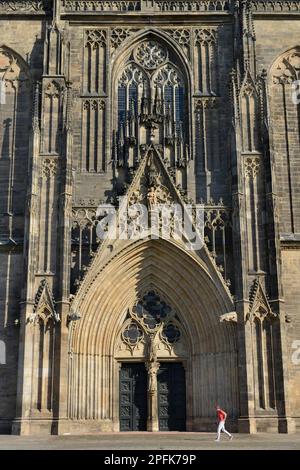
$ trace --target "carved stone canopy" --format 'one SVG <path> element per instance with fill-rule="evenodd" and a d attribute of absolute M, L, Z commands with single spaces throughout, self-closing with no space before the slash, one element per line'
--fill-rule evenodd
<path fill-rule="evenodd" d="M 276 318 L 277 316 L 272 310 L 267 297 L 266 293 L 262 284 L 259 278 L 254 281 L 249 297 L 250 299 L 250 308 L 246 318 L 246 320 L 253 321 L 256 319 L 263 321 L 266 317 L 272 318 Z"/>
<path fill-rule="evenodd" d="M 29 322 L 41 322 L 46 328 L 50 320 L 52 320 L 56 323 L 60 321 L 59 315 L 57 314 L 53 294 L 48 284 L 46 279 L 42 279 L 39 286 L 35 299 L 33 314 L 29 319 Z"/>

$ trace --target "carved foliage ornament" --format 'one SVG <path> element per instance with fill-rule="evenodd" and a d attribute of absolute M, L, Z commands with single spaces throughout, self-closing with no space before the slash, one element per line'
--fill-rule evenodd
<path fill-rule="evenodd" d="M 144 41 L 138 45 L 134 52 L 135 60 L 146 69 L 154 69 L 165 63 L 168 59 L 168 54 L 167 50 L 160 45 L 160 44 L 155 41 Z"/>

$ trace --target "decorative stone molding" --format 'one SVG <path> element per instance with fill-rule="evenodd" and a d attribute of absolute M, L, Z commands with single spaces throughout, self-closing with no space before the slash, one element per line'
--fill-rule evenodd
<path fill-rule="evenodd" d="M 108 33 L 104 30 L 98 29 L 95 29 L 91 30 L 86 30 L 85 35 L 85 45 L 90 47 L 94 49 L 98 47 L 106 44 L 107 34 Z"/>
<path fill-rule="evenodd" d="M 97 208 L 99 204 L 103 204 L 105 201 L 101 199 L 89 198 L 81 198 L 77 200 L 73 200 L 73 208 L 76 209 L 77 207 L 78 206 L 86 208 L 88 208 L 92 207 Z"/>
<path fill-rule="evenodd" d="M 140 0 L 63 0 L 63 8 L 65 12 L 89 12 L 93 11 L 97 12 L 102 11 L 111 11 L 126 12 L 139 11 L 141 8 L 141 4 Z"/>
<path fill-rule="evenodd" d="M 192 1 L 180 0 L 171 1 L 165 0 L 154 0 L 154 4 L 159 11 L 215 11 L 213 12 L 222 11 L 228 11 L 230 8 L 230 2 L 225 0 L 190 0 Z"/>
<path fill-rule="evenodd" d="M 53 294 L 48 284 L 46 279 L 42 279 L 36 294 L 34 304 L 33 310 L 33 314 L 28 318 L 27 323 L 42 322 L 46 330 L 48 322 L 52 319 L 56 323 L 60 321 L 59 315 L 57 314 Z"/>
<path fill-rule="evenodd" d="M 261 164 L 260 157 L 258 156 L 251 157 L 247 156 L 244 163 L 245 174 L 246 178 L 252 178 L 254 179 L 258 174 L 259 173 Z"/>
<path fill-rule="evenodd" d="M 44 158 L 42 164 L 42 174 L 44 178 L 49 179 L 53 177 L 57 174 L 58 166 L 58 159 L 56 158 Z"/>
<path fill-rule="evenodd" d="M 254 12 L 276 12 L 280 13 L 285 12 L 300 12 L 300 5 L 298 0 L 289 1 L 287 0 L 251 0 L 251 7 Z"/>
<path fill-rule="evenodd" d="M 242 87 L 241 90 L 241 95 L 245 97 L 246 96 L 252 96 L 252 95 L 257 93 L 256 87 L 255 86 L 253 82 L 249 80 L 248 80 L 244 82 Z"/>
<path fill-rule="evenodd" d="M 198 11 L 221 12 L 219 13 L 230 11 L 230 1 L 226 0 L 189 0 L 191 1 L 181 0 L 170 1 L 168 0 L 148 0 L 146 4 L 142 3 L 141 0 L 63 0 L 62 4 L 64 12 L 92 12 L 107 11 L 116 12 L 149 11 L 173 12 L 182 11 L 189 12 Z"/>
<path fill-rule="evenodd" d="M 60 85 L 56 82 L 54 81 L 50 83 L 46 86 L 45 93 L 46 97 L 52 97 L 59 98 L 60 95 L 62 90 Z"/>
<path fill-rule="evenodd" d="M 110 40 L 112 49 L 116 49 L 132 34 L 132 30 L 128 28 L 115 28 L 111 30 L 110 35 Z"/>
<path fill-rule="evenodd" d="M 168 33 L 177 43 L 182 49 L 184 53 L 188 53 L 188 57 L 190 55 L 191 37 L 191 29 L 189 28 L 178 28 L 176 29 L 165 29 L 164 31 Z"/>
<path fill-rule="evenodd" d="M 188 45 L 190 44 L 191 34 L 191 30 L 189 29 L 179 28 L 181 29 L 167 30 L 166 30 L 175 40 L 178 44 L 182 46 L 184 45 Z"/>
<path fill-rule="evenodd" d="M 83 107 L 85 110 L 89 109 L 96 110 L 105 109 L 105 101 L 102 99 L 98 99 L 92 98 L 90 99 L 84 99 L 83 102 Z"/>
<path fill-rule="evenodd" d="M 218 106 L 219 100 L 215 97 L 202 97 L 204 98 L 199 98 L 194 101 L 194 109 L 196 113 L 202 110 L 203 109 L 210 109 L 215 108 Z"/>
<path fill-rule="evenodd" d="M 230 209 L 227 207 L 220 207 L 216 206 L 206 207 L 205 205 L 205 226 L 211 229 L 215 227 L 225 227 L 226 225 L 230 225 L 231 221 L 230 214 Z"/>
<path fill-rule="evenodd" d="M 1 0 L 0 5 L 0 13 L 19 14 L 24 14 L 28 13 L 30 14 L 47 13 L 51 12 L 52 6 L 52 0 L 12 0 L 4 1 L 6 0 Z"/>
<path fill-rule="evenodd" d="M 206 28 L 204 29 L 195 29 L 194 34 L 194 38 L 195 44 L 199 43 L 200 44 L 216 44 L 217 38 L 217 29 L 215 28 Z"/>

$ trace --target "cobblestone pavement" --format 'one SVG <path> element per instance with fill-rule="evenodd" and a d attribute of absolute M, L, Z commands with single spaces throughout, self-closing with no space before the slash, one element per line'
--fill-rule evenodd
<path fill-rule="evenodd" d="M 215 434 L 211 433 L 135 433 L 131 433 L 103 433 L 96 435 L 87 435 L 79 436 L 69 435 L 42 437 L 32 436 L 20 436 L 0 435 L 0 450 L 8 449 L 41 450 L 45 449 L 54 450 L 101 450 L 173 450 L 188 450 L 241 449 L 248 450 L 252 449 L 263 450 L 288 449 L 295 450 L 300 449 L 300 434 L 274 434 L 260 433 L 255 435 L 239 434 L 235 434 L 233 440 L 229 441 L 225 435 L 220 442 L 214 442 Z"/>

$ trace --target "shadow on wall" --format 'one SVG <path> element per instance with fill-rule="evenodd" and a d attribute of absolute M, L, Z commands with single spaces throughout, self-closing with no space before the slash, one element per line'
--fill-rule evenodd
<path fill-rule="evenodd" d="M 28 158 L 32 100 L 32 74 L 39 76 L 41 72 L 37 62 L 40 58 L 39 52 L 41 45 L 37 38 L 27 62 L 16 52 L 4 45 L 0 46 L 0 83 L 1 87 L 0 106 L 0 230 L 0 239 L 5 240 L 11 239 L 17 241 L 23 239 L 24 221 L 24 214 L 26 195 L 26 184 L 28 168 Z"/>

